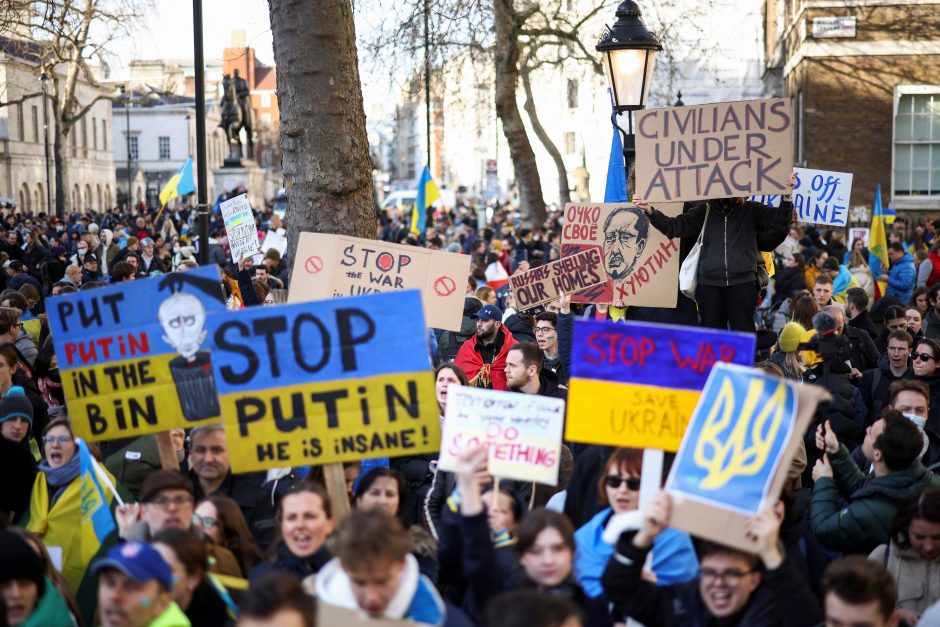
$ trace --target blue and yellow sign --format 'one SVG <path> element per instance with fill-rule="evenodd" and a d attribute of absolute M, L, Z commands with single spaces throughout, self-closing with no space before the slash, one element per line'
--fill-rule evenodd
<path fill-rule="evenodd" d="M 411 290 L 358 297 L 248 309 L 216 315 L 210 322 L 213 364 L 233 468 L 239 472 L 298 465 L 334 463 L 376 457 L 409 455 L 438 451 L 440 444 L 439 412 L 425 339 L 426 335 L 420 292 Z"/>
<path fill-rule="evenodd" d="M 797 396 L 795 387 L 783 379 L 767 376 L 756 370 L 718 363 L 712 370 L 690 423 L 666 485 L 668 491 L 681 493 L 696 500 L 747 515 L 754 515 L 759 511 L 768 492 L 796 423 Z"/>
<path fill-rule="evenodd" d="M 565 438 L 570 441 L 615 446 L 677 450 L 713 365 L 722 361 L 751 366 L 755 350 L 755 335 L 706 329 L 634 322 L 624 324 L 601 321 L 576 321 L 572 354 L 572 373 L 569 385 L 568 406 Z"/>
<path fill-rule="evenodd" d="M 89 441 L 116 439 L 218 421 L 219 407 L 210 360 L 210 351 L 203 345 L 207 338 L 206 326 L 208 318 L 225 308 L 218 266 L 211 266 L 182 273 L 174 273 L 55 297 L 46 301 L 49 322 L 70 417 L 77 435 Z"/>

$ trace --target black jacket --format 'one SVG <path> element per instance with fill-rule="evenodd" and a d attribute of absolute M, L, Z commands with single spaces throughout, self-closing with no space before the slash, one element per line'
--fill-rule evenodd
<path fill-rule="evenodd" d="M 719 620 L 711 615 L 700 594 L 700 582 L 698 578 L 683 584 L 661 586 L 642 580 L 642 571 L 648 551 L 637 548 L 632 544 L 634 533 L 623 533 L 617 543 L 615 555 L 609 561 L 602 578 L 607 599 L 613 603 L 616 613 L 631 617 L 648 627 L 702 627 L 716 625 L 728 627 L 804 627 L 817 624 L 823 617 L 822 612 L 805 582 L 787 558 L 777 570 L 761 571 L 761 582 L 739 614 Z"/>
<path fill-rule="evenodd" d="M 816 384 L 828 390 L 832 396 L 830 402 L 821 404 L 817 410 L 817 424 L 827 420 L 831 422 L 832 428 L 840 441 L 852 447 L 863 440 L 865 426 L 863 423 L 864 407 L 858 403 L 855 394 L 855 389 L 848 380 L 846 375 L 848 368 L 844 363 L 835 359 L 833 363 L 828 382 L 823 382 L 823 364 L 818 364 L 804 373 L 804 382 Z M 815 438 L 815 427 L 807 431 L 806 438 Z M 814 444 L 811 449 L 816 450 Z"/>
<path fill-rule="evenodd" d="M 868 310 L 865 310 L 852 319 L 848 321 L 848 326 L 864 330 L 867 332 L 874 342 L 876 338 L 880 337 L 881 333 L 880 331 L 873 321 Z"/>
<path fill-rule="evenodd" d="M 0 436 L 0 474 L 5 480 L 0 488 L 0 520 L 10 524 L 15 523 L 28 510 L 35 476 L 37 471 L 37 464 L 27 447 Z"/>
<path fill-rule="evenodd" d="M 564 513 L 572 522 L 576 530 L 591 520 L 603 507 L 599 501 L 598 487 L 608 459 L 615 448 L 605 446 L 589 445 L 581 448 L 575 456 L 575 466 L 567 487 Z"/>
<path fill-rule="evenodd" d="M 567 401 L 567 388 L 561 387 L 561 383 L 559 377 L 553 372 L 544 368 L 540 373 L 540 386 L 537 395 L 561 399 Z M 517 388 L 509 388 L 513 391 L 523 393 Z"/>
<path fill-rule="evenodd" d="M 848 325 L 844 325 L 843 334 L 849 341 L 851 346 L 851 353 L 849 357 L 852 365 L 861 372 L 871 369 L 877 366 L 880 355 L 871 336 L 865 330 Z"/>
<path fill-rule="evenodd" d="M 670 238 L 697 236 L 705 224 L 705 229 L 698 267 L 698 282 L 703 285 L 718 286 L 732 286 L 755 281 L 758 263 L 758 236 L 763 232 L 787 230 L 793 208 L 791 202 L 782 202 L 779 208 L 770 207 L 759 203 L 748 201 L 740 205 L 728 204 L 721 200 L 711 200 L 697 205 L 690 211 L 671 219 L 655 209 L 649 217 L 650 224 Z M 706 204 L 709 208 L 706 226 Z"/>
<path fill-rule="evenodd" d="M 776 305 L 791 297 L 797 291 L 805 289 L 805 278 L 803 270 L 798 266 L 777 266 L 774 278 L 774 294 L 771 302 Z"/>
<path fill-rule="evenodd" d="M 895 377 L 891 371 L 887 355 L 883 354 L 879 359 L 877 367 L 863 373 L 862 379 L 858 386 L 856 393 L 866 409 L 865 427 L 869 426 L 879 418 L 883 408 L 890 404 L 889 387 L 892 382 L 901 379 L 913 378 L 913 372 L 908 364 L 908 370 L 900 377 Z"/>
<path fill-rule="evenodd" d="M 510 332 L 516 342 L 525 342 L 536 343 L 532 325 L 527 322 L 517 314 L 513 314 L 505 319 L 503 324 Z"/>
<path fill-rule="evenodd" d="M 271 557 L 255 566 L 248 575 L 249 582 L 255 582 L 268 573 L 277 571 L 286 572 L 295 576 L 301 581 L 307 577 L 317 573 L 333 557 L 324 545 L 311 556 L 304 558 L 292 554 L 283 541 L 279 541 L 275 546 Z"/>
<path fill-rule="evenodd" d="M 456 478 L 453 473 L 439 470 L 435 475 L 431 487 L 424 504 L 424 519 L 425 525 L 435 538 L 440 540 L 438 528 L 441 524 L 443 511 L 449 507 L 447 501 L 456 486 Z M 509 480 L 503 480 L 499 482 L 501 488 L 507 489 L 514 494 L 517 501 L 527 507 L 532 495 L 533 483 Z M 443 562 L 440 569 L 444 570 Z"/>

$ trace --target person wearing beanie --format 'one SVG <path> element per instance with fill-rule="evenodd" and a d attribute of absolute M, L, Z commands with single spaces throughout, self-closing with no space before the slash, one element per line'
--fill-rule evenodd
<path fill-rule="evenodd" d="M 781 331 L 777 343 L 777 351 L 767 360 L 779 366 L 783 372 L 786 378 L 798 381 L 802 380 L 804 368 L 801 362 L 798 348 L 805 330 L 798 322 L 788 322 Z"/>
<path fill-rule="evenodd" d="M 0 593 L 6 613 L 5 617 L 6 623 L 14 627 L 46 627 L 76 624 L 66 602 L 54 584 L 45 577 L 45 565 L 42 559 L 19 534 L 6 530 L 0 530 Z"/>
<path fill-rule="evenodd" d="M 266 252 L 263 264 L 267 267 L 269 276 L 276 278 L 281 281 L 285 289 L 289 288 L 288 266 L 278 250 L 272 248 Z"/>

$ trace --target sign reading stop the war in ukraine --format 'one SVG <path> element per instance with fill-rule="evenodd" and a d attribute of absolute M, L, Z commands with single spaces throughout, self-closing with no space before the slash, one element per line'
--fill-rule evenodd
<path fill-rule="evenodd" d="M 604 282 L 607 278 L 602 268 L 602 259 L 598 249 L 590 249 L 526 271 L 514 274 L 509 280 L 511 289 L 518 308 L 523 311 L 554 300 L 558 299 L 561 293 L 572 294 Z"/>
<path fill-rule="evenodd" d="M 792 107 L 789 99 L 770 99 L 657 109 L 637 112 L 636 152 L 636 194 L 653 203 L 789 193 L 784 184 L 793 169 Z"/>
<path fill-rule="evenodd" d="M 679 249 L 677 240 L 671 240 L 651 226 L 645 213 L 629 203 L 601 203 L 591 204 L 569 203 L 565 208 L 562 236 L 562 260 L 586 251 L 596 251 L 600 253 L 603 265 L 602 281 L 593 287 L 581 291 L 572 297 L 573 302 L 616 304 L 627 306 L 676 307 L 678 291 Z M 682 213 L 682 203 L 661 203 L 656 207 L 671 218 Z"/>

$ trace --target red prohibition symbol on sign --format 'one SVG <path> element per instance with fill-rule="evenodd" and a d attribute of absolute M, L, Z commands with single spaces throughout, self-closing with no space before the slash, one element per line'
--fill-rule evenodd
<path fill-rule="evenodd" d="M 306 260 L 305 265 L 305 269 L 308 273 L 313 274 L 319 273 L 323 268 L 323 262 L 321 258 L 317 256 L 311 256 Z"/>
<path fill-rule="evenodd" d="M 441 276 L 434 282 L 433 286 L 436 293 L 440 296 L 448 296 L 452 294 L 456 291 L 456 283 L 450 276 Z"/>

